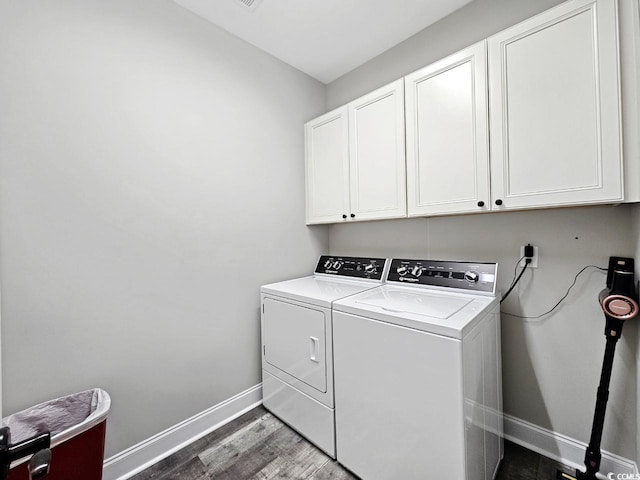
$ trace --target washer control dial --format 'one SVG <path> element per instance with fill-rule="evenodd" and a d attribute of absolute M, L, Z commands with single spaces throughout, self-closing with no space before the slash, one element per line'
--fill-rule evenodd
<path fill-rule="evenodd" d="M 367 274 L 371 274 L 376 272 L 377 268 L 376 264 L 370 263 L 364 266 L 364 270 Z"/>
<path fill-rule="evenodd" d="M 338 261 L 334 261 L 332 266 L 334 270 L 338 270 L 343 266 L 344 262 L 337 260 Z"/>
<path fill-rule="evenodd" d="M 397 272 L 399 276 L 405 276 L 408 272 L 409 270 L 407 266 L 406 265 L 402 265 L 397 267 Z"/>
<path fill-rule="evenodd" d="M 414 277 L 418 278 L 422 275 L 424 268 L 418 265 L 417 265 L 413 267 L 412 266 L 411 273 Z"/>
<path fill-rule="evenodd" d="M 478 282 L 480 277 L 479 273 L 475 271 L 466 271 L 464 275 L 464 279 L 468 282 L 472 284 L 474 284 Z"/>

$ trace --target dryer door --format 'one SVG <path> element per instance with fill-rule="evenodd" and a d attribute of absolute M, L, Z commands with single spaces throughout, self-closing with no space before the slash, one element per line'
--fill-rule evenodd
<path fill-rule="evenodd" d="M 330 310 L 317 307 L 300 305 L 272 298 L 265 297 L 263 303 L 263 349 L 264 361 L 270 365 L 321 392 L 327 392 L 326 342 L 327 334 L 327 324 L 330 320 Z"/>

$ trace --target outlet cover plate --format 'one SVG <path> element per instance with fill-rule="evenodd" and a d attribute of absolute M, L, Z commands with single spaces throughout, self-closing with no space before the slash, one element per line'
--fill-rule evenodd
<path fill-rule="evenodd" d="M 533 246 L 534 252 L 531 263 L 529 264 L 529 268 L 538 268 L 538 248 L 537 246 Z M 524 257 L 524 250 L 525 246 L 521 246 L 520 249 L 520 257 Z M 520 266 L 523 267 L 525 266 L 525 259 L 523 258 L 520 262 Z"/>

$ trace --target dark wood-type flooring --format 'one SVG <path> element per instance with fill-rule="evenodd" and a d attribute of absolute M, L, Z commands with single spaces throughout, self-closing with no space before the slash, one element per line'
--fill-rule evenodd
<path fill-rule="evenodd" d="M 345 480 L 357 478 L 261 407 L 257 407 L 226 425 L 134 476 L 131 480 L 202 480 L 217 479 L 240 480 L 251 479 L 261 480 L 280 479 L 303 480 Z M 505 455 L 497 480 L 556 480 L 556 471 L 560 468 L 569 473 L 573 471 L 553 461 L 505 440 Z"/>

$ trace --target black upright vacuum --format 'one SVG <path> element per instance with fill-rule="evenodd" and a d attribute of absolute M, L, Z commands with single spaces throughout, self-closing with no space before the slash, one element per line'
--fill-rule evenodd
<path fill-rule="evenodd" d="M 599 294 L 599 301 L 605 315 L 606 323 L 605 330 L 606 344 L 599 386 L 597 390 L 596 403 L 590 440 L 586 451 L 585 460 L 586 472 L 576 471 L 576 480 L 596 480 L 596 474 L 599 470 L 601 459 L 601 442 L 605 417 L 606 407 L 609 395 L 609 388 L 616 344 L 620 337 L 625 321 L 633 319 L 638 315 L 639 309 L 637 297 L 635 291 L 634 266 L 634 260 L 630 258 L 610 257 L 606 288 Z M 572 477 L 564 473 L 558 471 L 558 478 L 570 479 Z"/>

